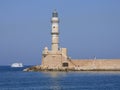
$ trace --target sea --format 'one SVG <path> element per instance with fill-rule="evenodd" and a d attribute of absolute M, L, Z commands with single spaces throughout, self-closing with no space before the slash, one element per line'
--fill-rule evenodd
<path fill-rule="evenodd" d="M 9 66 L 0 66 L 0 90 L 120 90 L 120 72 L 110 72 L 112 71 L 106 72 L 86 72 L 82 71 L 76 72 L 24 72 L 23 69 L 30 66 L 28 66 L 21 68 L 12 68 Z"/>

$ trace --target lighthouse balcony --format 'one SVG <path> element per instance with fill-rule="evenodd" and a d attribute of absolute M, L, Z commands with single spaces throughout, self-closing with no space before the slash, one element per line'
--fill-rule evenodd
<path fill-rule="evenodd" d="M 57 34 L 58 36 L 59 32 L 55 31 L 50 33 L 53 34 Z"/>

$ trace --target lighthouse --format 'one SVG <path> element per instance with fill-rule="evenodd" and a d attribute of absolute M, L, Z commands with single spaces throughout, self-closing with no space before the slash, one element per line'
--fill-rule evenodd
<path fill-rule="evenodd" d="M 51 24 L 51 34 L 52 38 L 51 45 L 51 50 L 48 49 L 48 47 L 45 47 L 42 53 L 42 68 L 47 69 L 45 68 L 50 69 L 57 69 L 61 67 L 67 66 L 68 68 L 68 62 L 67 58 L 68 60 L 67 52 L 67 48 L 59 48 L 59 21 L 58 14 L 56 10 L 55 9 L 52 13 Z"/>
<path fill-rule="evenodd" d="M 51 49 L 53 52 L 58 51 L 59 47 L 59 27 L 58 23 L 59 25 L 59 20 L 57 11 L 55 9 L 52 14 L 51 25 L 52 23 L 52 29 L 51 33 L 52 37 L 52 44 Z"/>

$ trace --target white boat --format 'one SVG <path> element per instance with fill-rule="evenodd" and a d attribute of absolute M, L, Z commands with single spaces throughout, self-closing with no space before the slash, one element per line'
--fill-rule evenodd
<path fill-rule="evenodd" d="M 21 63 L 14 63 L 10 66 L 13 67 L 23 67 L 23 64 Z"/>

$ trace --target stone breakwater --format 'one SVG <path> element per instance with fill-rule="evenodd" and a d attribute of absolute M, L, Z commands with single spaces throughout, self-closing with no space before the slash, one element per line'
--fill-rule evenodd
<path fill-rule="evenodd" d="M 62 67 L 64 66 L 58 67 L 52 67 L 41 65 L 39 65 L 27 68 L 22 71 L 120 71 L 120 59 L 103 59 L 89 60 L 85 59 L 87 60 L 71 60 L 68 62 L 69 66 L 67 67 Z"/>

